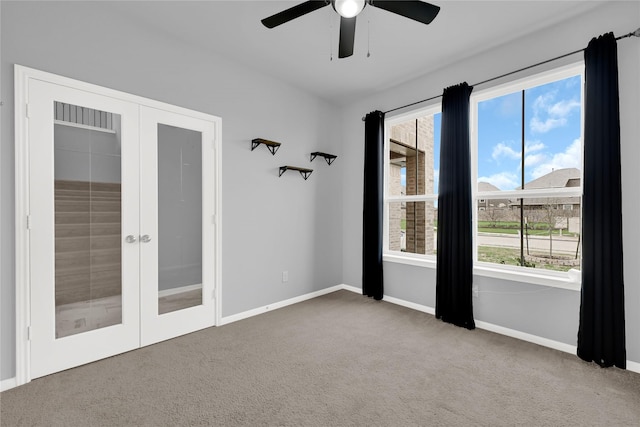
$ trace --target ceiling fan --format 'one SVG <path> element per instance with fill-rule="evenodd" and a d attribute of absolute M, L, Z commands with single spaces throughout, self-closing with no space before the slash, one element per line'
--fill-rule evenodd
<path fill-rule="evenodd" d="M 353 53 L 356 21 L 356 17 L 364 8 L 367 4 L 405 17 L 428 25 L 438 14 L 440 7 L 419 0 L 405 1 L 353 0 L 312 0 L 304 2 L 266 18 L 261 21 L 267 28 L 273 28 L 331 4 L 333 8 L 340 16 L 339 58 L 350 57 Z"/>

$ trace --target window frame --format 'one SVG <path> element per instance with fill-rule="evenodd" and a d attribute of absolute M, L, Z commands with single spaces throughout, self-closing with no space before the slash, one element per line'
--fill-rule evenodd
<path fill-rule="evenodd" d="M 383 201 L 383 260 L 396 262 L 413 265 L 427 265 L 435 268 L 436 262 L 436 255 L 428 254 L 419 254 L 407 252 L 393 251 L 389 249 L 389 206 L 391 203 L 414 202 L 432 202 L 437 203 L 438 197 L 437 188 L 434 189 L 434 193 L 422 195 L 390 195 L 389 184 L 390 144 L 391 129 L 393 126 L 423 117 L 441 113 L 441 102 L 428 105 L 428 106 L 389 118 L 385 118 L 384 133 L 385 148 L 384 153 Z"/>
<path fill-rule="evenodd" d="M 480 199 L 509 199 L 551 197 L 583 197 L 583 167 L 580 168 L 581 178 L 580 187 L 574 187 L 539 189 L 528 189 L 478 192 L 478 106 L 480 102 L 516 92 L 529 89 L 578 75 L 581 79 L 581 87 L 580 135 L 581 147 L 580 165 L 583 165 L 583 155 L 584 145 L 583 135 L 584 129 L 584 84 L 585 80 L 584 71 L 584 60 L 573 63 L 495 86 L 480 90 L 471 94 L 470 101 L 470 122 L 472 202 L 473 257 L 474 275 L 499 278 L 516 281 L 546 285 L 574 290 L 580 290 L 580 278 L 568 272 L 561 272 L 518 266 L 501 265 L 487 262 L 478 261 L 478 215 L 477 204 Z"/>
<path fill-rule="evenodd" d="M 479 276 L 577 291 L 581 288 L 580 275 L 573 272 L 563 272 L 481 262 L 477 260 L 478 252 L 478 212 L 477 205 L 480 199 L 545 197 L 572 196 L 583 198 L 583 167 L 581 167 L 581 187 L 574 187 L 547 189 L 526 189 L 506 191 L 478 192 L 478 104 L 483 101 L 514 92 L 528 89 L 577 75 L 581 75 L 581 101 L 580 124 L 581 132 L 580 139 L 582 144 L 580 164 L 583 165 L 584 147 L 584 107 L 585 103 L 584 84 L 585 80 L 584 61 L 581 60 L 473 92 L 470 97 L 470 149 L 471 161 L 473 253 L 473 275 Z M 383 261 L 436 269 L 436 255 L 416 254 L 389 250 L 389 203 L 413 201 L 437 202 L 438 192 L 429 195 L 389 196 L 389 171 L 390 153 L 389 140 L 391 127 L 398 124 L 421 117 L 441 113 L 441 102 L 437 101 L 419 109 L 385 118 L 384 135 L 385 140 L 383 190 Z"/>

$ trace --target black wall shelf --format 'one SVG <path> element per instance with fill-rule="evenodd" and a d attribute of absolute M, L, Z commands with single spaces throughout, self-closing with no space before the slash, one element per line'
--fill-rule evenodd
<path fill-rule="evenodd" d="M 337 157 L 336 155 L 326 153 L 322 152 L 312 152 L 310 155 L 310 161 L 312 161 L 318 156 L 323 157 L 326 161 L 328 165 L 331 165 L 332 163 Z"/>
<path fill-rule="evenodd" d="M 313 171 L 312 169 L 302 168 L 294 166 L 281 166 L 279 169 L 279 177 L 280 177 L 288 170 L 292 170 L 300 172 L 301 175 L 306 181 Z"/>
<path fill-rule="evenodd" d="M 251 145 L 251 152 L 261 144 L 265 145 L 271 153 L 273 155 L 275 155 L 277 151 L 280 147 L 281 143 L 268 140 L 260 138 L 257 138 L 252 140 Z"/>

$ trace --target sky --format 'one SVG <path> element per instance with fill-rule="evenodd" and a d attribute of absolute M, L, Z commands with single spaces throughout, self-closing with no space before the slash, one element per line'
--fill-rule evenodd
<path fill-rule="evenodd" d="M 581 78 L 580 75 L 525 90 L 525 139 L 525 182 L 529 182 L 554 170 L 564 168 L 581 168 Z M 513 190 L 521 186 L 522 132 L 522 91 L 480 102 L 478 110 L 478 182 L 488 182 L 502 190 Z M 441 113 L 434 114 L 435 188 L 438 189 L 438 180 L 441 128 Z M 401 176 L 401 185 L 405 185 L 406 174 L 403 169 Z"/>
<path fill-rule="evenodd" d="M 574 167 L 580 169 L 581 159 L 581 80 L 579 75 L 570 78 L 525 90 L 525 145 L 524 154 L 525 183 L 537 178 L 557 169 Z M 479 106 L 478 116 L 478 181 L 491 183 L 502 190 L 511 190 L 520 186 L 522 151 L 521 147 L 522 131 L 522 91 L 481 102 Z"/>

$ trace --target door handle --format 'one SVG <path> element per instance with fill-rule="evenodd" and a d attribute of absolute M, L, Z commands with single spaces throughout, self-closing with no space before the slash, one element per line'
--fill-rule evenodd
<path fill-rule="evenodd" d="M 140 237 L 140 241 L 144 243 L 147 243 L 151 241 L 151 237 L 150 236 L 145 234 L 146 235 L 144 235 Z"/>
<path fill-rule="evenodd" d="M 127 235 L 125 239 L 126 242 L 129 243 L 135 243 L 137 239 L 136 238 L 135 236 L 131 235 Z"/>

